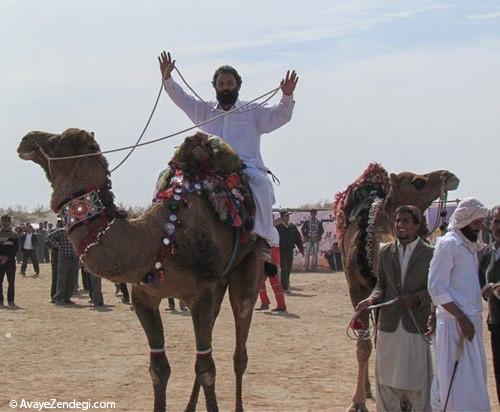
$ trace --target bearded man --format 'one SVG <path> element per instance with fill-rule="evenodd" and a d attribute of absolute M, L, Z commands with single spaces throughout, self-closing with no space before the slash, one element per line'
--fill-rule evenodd
<path fill-rule="evenodd" d="M 483 222 L 489 211 L 479 200 L 472 198 L 466 198 L 461 201 L 450 219 L 449 231 L 439 239 L 430 265 L 428 287 L 433 302 L 436 306 L 435 357 L 436 378 L 432 392 L 432 406 L 438 410 L 444 409 L 448 396 L 447 411 L 490 411 L 490 406 L 486 378 L 486 360 L 482 330 L 482 301 L 480 284 L 478 278 L 478 252 L 485 247 L 479 236 Z M 459 357 L 459 346 L 463 344 L 463 351 Z M 452 381 L 457 358 L 458 364 Z"/>
<path fill-rule="evenodd" d="M 256 214 L 253 232 L 275 246 L 279 245 L 279 235 L 273 225 L 272 206 L 275 200 L 272 184 L 268 177 L 270 172 L 263 162 L 260 149 L 261 135 L 273 131 L 287 123 L 291 118 L 294 105 L 293 95 L 298 79 L 295 71 L 287 72 L 286 76 L 281 81 L 282 98 L 278 104 L 273 106 L 264 105 L 260 106 L 256 103 L 246 105 L 238 99 L 242 79 L 236 70 L 230 66 L 221 66 L 214 73 L 212 83 L 216 93 L 216 102 L 203 102 L 186 93 L 172 78 L 171 74 L 175 66 L 175 60 L 172 60 L 170 53 L 162 52 L 159 61 L 165 90 L 174 103 L 197 125 L 232 109 L 237 109 L 232 113 L 200 126 L 203 132 L 221 137 L 233 147 L 245 165 L 244 173 L 248 176 L 256 207 Z"/>

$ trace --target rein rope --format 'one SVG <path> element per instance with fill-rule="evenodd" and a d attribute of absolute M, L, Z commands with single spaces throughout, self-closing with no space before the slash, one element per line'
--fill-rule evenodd
<path fill-rule="evenodd" d="M 441 176 L 441 188 L 440 195 L 438 203 L 438 207 L 435 224 L 431 231 L 428 233 L 431 234 L 439 227 L 440 227 L 446 217 L 447 213 L 446 209 L 448 192 L 445 190 L 446 178 L 443 176 Z"/>
<path fill-rule="evenodd" d="M 46 159 L 48 163 L 49 175 L 51 168 L 50 163 L 54 161 L 76 159 L 101 155 L 123 151 L 130 150 L 129 152 L 110 172 L 116 171 L 129 158 L 136 148 L 156 143 L 179 135 L 192 130 L 238 111 L 239 113 L 255 110 L 263 105 L 276 95 L 281 88 L 280 86 L 267 92 L 250 101 L 245 103 L 239 107 L 226 111 L 217 110 L 222 113 L 209 119 L 168 135 L 140 143 L 150 123 L 158 104 L 163 88 L 163 80 L 150 115 L 140 135 L 135 144 L 108 150 L 91 153 L 59 157 L 49 157 L 41 147 L 37 144 L 42 154 Z M 186 81 L 177 68 L 175 69 L 185 84 L 195 95 L 199 99 L 203 102 L 205 102 Z M 260 100 L 268 95 L 265 100 L 255 106 L 243 111 L 241 109 L 254 103 Z"/>

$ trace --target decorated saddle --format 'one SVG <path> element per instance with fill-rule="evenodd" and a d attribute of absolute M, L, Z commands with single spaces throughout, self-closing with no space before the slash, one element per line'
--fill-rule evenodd
<path fill-rule="evenodd" d="M 221 221 L 232 227 L 240 228 L 244 231 L 249 232 L 253 229 L 255 212 L 255 206 L 247 180 L 246 176 L 243 172 L 244 166 L 239 157 L 232 147 L 220 138 L 216 136 L 209 136 L 200 132 L 193 136 L 187 137 L 182 145 L 177 149 L 166 170 L 161 172 L 155 187 L 154 202 L 165 201 L 174 212 L 180 206 L 183 194 L 192 193 L 206 196 Z"/>
<path fill-rule="evenodd" d="M 342 239 L 350 224 L 357 222 L 358 235 L 357 240 L 357 260 L 362 274 L 373 282 L 375 278 L 375 252 L 378 248 L 378 242 L 377 235 L 379 231 L 376 223 L 380 215 L 384 212 L 385 202 L 390 190 L 390 180 L 387 172 L 379 163 L 371 163 L 359 178 L 345 190 L 336 195 L 334 205 L 334 211 L 336 218 L 336 236 L 338 240 Z"/>
<path fill-rule="evenodd" d="M 336 225 L 337 235 L 338 240 L 342 238 L 350 223 L 356 220 L 362 212 L 374 208 L 375 205 L 381 206 L 381 202 L 385 199 L 390 190 L 390 181 L 387 171 L 378 163 L 370 163 L 365 171 L 344 191 L 336 194 L 333 208 L 337 220 Z M 372 214 L 377 211 L 372 210 Z"/>

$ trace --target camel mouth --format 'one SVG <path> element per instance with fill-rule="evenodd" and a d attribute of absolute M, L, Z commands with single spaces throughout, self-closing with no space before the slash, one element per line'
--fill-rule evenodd
<path fill-rule="evenodd" d="M 446 190 L 449 191 L 455 190 L 458 188 L 460 181 L 457 177 L 453 175 L 448 178 L 446 184 Z"/>
<path fill-rule="evenodd" d="M 36 150 L 32 150 L 30 151 L 20 152 L 18 153 L 19 157 L 23 160 L 34 160 L 37 153 Z"/>

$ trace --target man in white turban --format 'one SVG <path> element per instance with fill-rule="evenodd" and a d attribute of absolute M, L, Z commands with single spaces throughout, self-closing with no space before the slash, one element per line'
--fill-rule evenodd
<path fill-rule="evenodd" d="M 437 243 L 429 271 L 428 290 L 436 307 L 435 364 L 436 374 L 432 396 L 432 406 L 441 411 L 444 407 L 449 393 L 447 411 L 489 411 L 490 407 L 486 378 L 486 360 L 482 332 L 482 304 L 481 291 L 477 275 L 478 271 L 478 252 L 485 246 L 480 239 L 480 231 L 484 220 L 488 214 L 488 209 L 475 198 L 466 198 L 460 202 L 450 219 L 449 231 Z M 463 343 L 463 353 L 457 357 L 461 339 Z M 452 382 L 452 376 L 457 358 L 459 358 L 458 365 Z"/>

